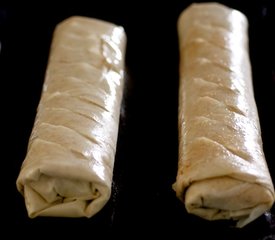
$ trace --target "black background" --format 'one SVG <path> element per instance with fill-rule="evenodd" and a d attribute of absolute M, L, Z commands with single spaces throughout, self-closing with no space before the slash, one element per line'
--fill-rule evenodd
<path fill-rule="evenodd" d="M 170 1 L 151 2 L 147 1 L 84 1 L 78 1 L 62 3 L 40 2 L 29 4 L 0 4 L 0 36 L 1 46 L 0 59 L 2 139 L 4 140 L 2 145 L 1 170 L 3 178 L 3 212 L 5 220 L 13 230 L 9 234 L 19 233 L 21 237 L 31 237 L 36 229 L 41 235 L 62 236 L 67 237 L 77 234 L 81 236 L 86 235 L 92 239 L 95 235 L 111 233 L 115 236 L 127 238 L 154 236 L 156 238 L 168 233 L 171 239 L 178 234 L 182 239 L 270 239 L 275 238 L 275 222 L 263 216 L 242 229 L 235 229 L 231 223 L 222 221 L 210 222 L 187 214 L 182 203 L 176 198 L 171 186 L 175 180 L 177 168 L 178 148 L 177 116 L 178 98 L 178 69 L 179 61 L 177 31 L 176 25 L 179 14 L 193 1 Z M 127 35 L 126 68 L 127 75 L 114 172 L 112 197 L 102 211 L 90 219 L 83 218 L 79 219 L 53 218 L 39 217 L 35 219 L 28 219 L 23 198 L 16 190 L 15 182 L 26 153 L 26 149 L 42 87 L 53 30 L 57 23 L 72 15 L 82 15 L 110 21 L 124 27 Z M 272 1 L 218 1 L 245 13 L 249 21 L 250 56 L 252 65 L 255 96 L 261 124 L 265 155 L 272 176 L 275 180 L 275 151 L 273 141 L 275 134 L 275 43 L 274 34 L 275 30 L 274 9 Z"/>

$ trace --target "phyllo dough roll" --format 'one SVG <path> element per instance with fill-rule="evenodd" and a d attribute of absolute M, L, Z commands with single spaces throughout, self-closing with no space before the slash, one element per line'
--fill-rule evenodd
<path fill-rule="evenodd" d="M 126 39 L 124 29 L 111 23 L 91 18 L 74 16 L 67 19 L 57 25 L 53 37 L 45 79 L 35 121 L 29 141 L 28 150 L 17 181 L 17 187 L 24 197 L 29 217 L 44 216 L 77 217 L 90 217 L 97 213 L 106 203 L 110 198 L 113 170 L 116 148 L 121 102 L 123 93 L 124 71 L 124 58 Z"/>
<path fill-rule="evenodd" d="M 250 63 L 248 49 L 248 37 L 247 33 L 248 23 L 246 17 L 238 11 L 216 3 L 202 3 L 189 6 L 180 16 L 178 22 L 178 27 L 180 51 L 180 77 L 179 100 L 179 158 L 177 178 L 173 187 L 179 199 L 183 201 L 188 212 L 209 220 L 224 219 L 233 219 L 238 221 L 237 226 L 242 227 L 258 217 L 271 207 L 274 201 L 274 189 L 263 151 L 260 127 L 257 110 L 254 98 Z"/>

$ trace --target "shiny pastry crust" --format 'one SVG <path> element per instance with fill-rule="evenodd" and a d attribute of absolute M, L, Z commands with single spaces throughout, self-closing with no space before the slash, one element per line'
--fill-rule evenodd
<path fill-rule="evenodd" d="M 34 125 L 29 142 L 27 153 L 17 180 L 17 188 L 24 195 L 29 217 L 44 216 L 77 217 L 90 217 L 97 213 L 106 203 L 110 197 L 114 162 L 116 147 L 121 102 L 123 91 L 125 36 L 123 28 L 108 22 L 85 17 L 74 16 L 63 21 L 56 27 L 53 37 L 45 79 Z"/>
<path fill-rule="evenodd" d="M 270 175 L 263 152 L 261 134 L 257 110 L 254 98 L 249 57 L 247 29 L 248 25 L 246 17 L 240 12 L 217 3 L 200 3 L 189 6 L 181 15 L 178 21 L 178 27 L 180 51 L 180 78 L 179 101 L 179 162 L 176 182 L 173 187 L 179 199 L 183 201 L 188 212 L 209 220 L 224 219 L 236 219 L 238 227 L 242 227 L 255 219 L 271 207 L 274 202 L 274 190 Z"/>

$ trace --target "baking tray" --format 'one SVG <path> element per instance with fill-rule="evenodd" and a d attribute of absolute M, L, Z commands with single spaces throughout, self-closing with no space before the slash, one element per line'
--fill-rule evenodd
<path fill-rule="evenodd" d="M 37 3 L 17 5 L 0 5 L 0 39 L 1 43 L 0 62 L 0 76 L 3 93 L 9 94 L 2 101 L 5 125 L 4 130 L 5 135 L 4 156 L 10 156 L 3 161 L 8 175 L 8 214 L 12 225 L 24 230 L 20 232 L 22 237 L 30 235 L 30 231 L 39 230 L 45 235 L 60 234 L 65 237 L 74 233 L 85 234 L 105 234 L 110 232 L 115 235 L 131 239 L 135 236 L 161 236 L 168 232 L 169 236 L 180 235 L 184 239 L 275 239 L 274 207 L 268 214 L 262 216 L 242 229 L 234 228 L 232 222 L 226 221 L 210 222 L 186 213 L 184 206 L 176 197 L 171 187 L 175 180 L 177 168 L 178 154 L 177 110 L 178 104 L 178 69 L 179 59 L 176 23 L 179 15 L 193 1 L 159 1 L 155 4 L 141 1 L 110 1 L 98 2 L 88 1 L 71 3 L 67 2 L 58 6 L 41 1 Z M 113 22 L 124 27 L 127 35 L 126 70 L 126 83 L 119 132 L 111 199 L 98 215 L 89 219 L 57 218 L 39 217 L 35 219 L 28 219 L 23 198 L 16 190 L 15 183 L 22 162 L 25 156 L 28 142 L 41 92 L 53 30 L 57 23 L 72 15 L 88 16 Z M 273 1 L 218 1 L 245 13 L 249 21 L 249 34 L 250 54 L 253 72 L 254 90 L 261 124 L 265 155 L 272 176 L 275 181 L 275 151 L 273 141 L 275 133 L 275 82 L 274 35 L 275 27 Z"/>

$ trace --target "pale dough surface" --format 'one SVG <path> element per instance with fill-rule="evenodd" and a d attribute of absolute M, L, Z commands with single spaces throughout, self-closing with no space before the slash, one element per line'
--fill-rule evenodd
<path fill-rule="evenodd" d="M 217 3 L 200 3 L 189 6 L 180 16 L 178 22 L 178 27 L 180 51 L 180 79 L 179 102 L 179 160 L 177 178 L 173 187 L 177 195 L 184 203 L 188 212 L 209 220 L 222 219 L 236 219 L 238 227 L 242 227 L 252 221 L 271 208 L 274 202 L 274 189 L 263 151 L 261 135 L 257 109 L 254 99 L 248 45 L 248 37 L 247 33 L 248 23 L 246 17 L 240 12 Z"/>
<path fill-rule="evenodd" d="M 124 81 L 124 60 L 126 36 L 123 28 L 108 22 L 85 17 L 73 16 L 59 23 L 54 32 L 43 89 L 28 147 L 27 153 L 17 180 L 17 187 L 24 197 L 29 217 L 44 216 L 73 217 L 92 216 L 102 209 L 110 197 L 119 121 Z"/>

